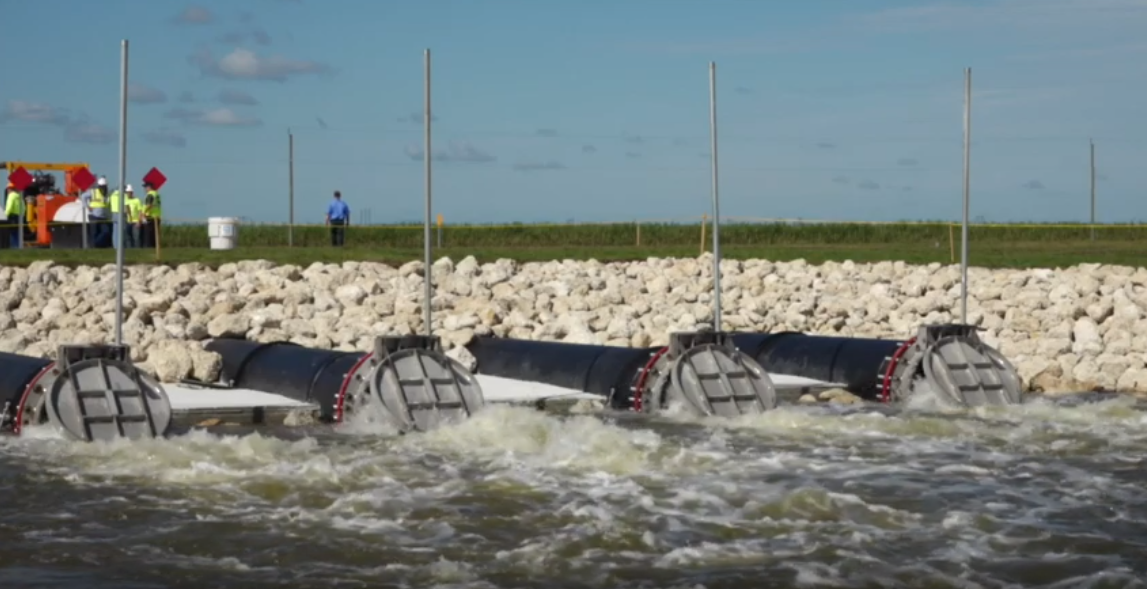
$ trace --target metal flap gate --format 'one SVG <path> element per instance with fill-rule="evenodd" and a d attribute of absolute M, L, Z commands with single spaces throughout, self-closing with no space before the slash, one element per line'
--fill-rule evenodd
<path fill-rule="evenodd" d="M 776 390 L 766 371 L 753 359 L 737 350 L 731 339 L 724 332 L 685 332 L 671 334 L 670 345 L 648 371 L 654 373 L 653 384 L 646 390 L 634 391 L 643 398 L 642 411 L 659 411 L 674 405 L 683 405 L 698 415 L 730 417 L 749 414 L 759 414 L 777 407 Z M 649 374 L 644 374 L 640 381 L 649 382 Z"/>
<path fill-rule="evenodd" d="M 439 339 L 435 336 L 406 336 L 397 338 L 385 337 L 376 339 L 373 361 L 378 363 L 369 378 L 370 394 L 372 399 L 380 403 L 390 418 L 401 431 L 424 431 L 466 419 L 484 406 L 484 397 L 479 384 L 466 368 L 440 351 Z"/>
<path fill-rule="evenodd" d="M 135 439 L 164 437 L 171 425 L 172 411 L 169 399 L 160 384 L 130 363 L 128 346 L 60 346 L 55 367 L 32 385 L 37 402 L 46 408 L 50 421 L 72 437 L 84 441 L 105 441 L 121 438 Z"/>
<path fill-rule="evenodd" d="M 903 401 L 924 388 L 941 396 L 945 401 L 968 407 L 1020 404 L 1023 400 L 1022 383 L 1017 371 L 1000 353 L 980 339 L 975 326 L 956 324 L 921 326 L 915 337 L 907 341 L 897 355 L 887 360 L 881 371 L 883 379 L 883 396 L 886 401 Z"/>

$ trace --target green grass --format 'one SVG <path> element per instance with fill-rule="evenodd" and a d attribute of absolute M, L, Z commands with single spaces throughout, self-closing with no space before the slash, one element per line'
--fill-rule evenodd
<path fill-rule="evenodd" d="M 504 258 L 528 261 L 560 259 L 639 260 L 651 257 L 695 257 L 703 247 L 701 224 L 633 224 L 561 225 L 445 226 L 441 231 L 442 248 L 436 245 L 434 257 L 448 256 L 456 260 L 471 254 L 483 262 Z M 721 238 L 724 256 L 733 259 L 764 258 L 774 260 L 804 259 L 812 263 L 849 260 L 860 262 L 899 260 L 911 263 L 953 263 L 959 260 L 960 227 L 944 222 L 887 224 L 827 223 L 792 225 L 751 223 L 723 224 Z M 320 226 L 295 226 L 293 247 L 287 247 L 288 228 L 281 225 L 246 225 L 239 227 L 239 248 L 219 252 L 208 249 L 208 231 L 204 224 L 164 225 L 160 264 L 198 262 L 213 266 L 240 260 L 260 259 L 297 264 L 367 260 L 398 264 L 422 258 L 423 229 L 418 225 L 350 227 L 344 248 L 329 247 L 329 230 Z M 1090 239 L 1092 229 L 1083 225 L 976 225 L 970 228 L 970 260 L 973 265 L 991 267 L 1063 267 L 1085 262 L 1140 266 L 1147 246 L 1147 225 L 1097 225 L 1094 240 Z M 21 265 L 48 259 L 67 265 L 114 263 L 113 250 L 1 250 L 0 265 Z M 127 263 L 157 263 L 155 251 L 132 250 L 127 253 Z M 711 235 L 705 234 L 704 247 L 710 249 Z M 432 235 L 437 245 L 439 233 L 436 229 Z"/>
<path fill-rule="evenodd" d="M 1145 242 L 1133 241 L 1066 241 L 972 242 L 969 253 L 972 265 L 998 268 L 1061 267 L 1082 263 L 1099 263 L 1137 266 L 1142 264 Z M 422 249 L 411 247 L 259 247 L 243 246 L 232 250 L 214 251 L 204 248 L 175 247 L 162 249 L 162 264 L 197 262 L 214 267 L 224 263 L 255 259 L 306 266 L 314 262 L 379 261 L 395 265 L 422 258 Z M 828 260 L 865 262 L 900 260 L 911 263 L 951 262 L 948 243 L 918 242 L 872 244 L 821 244 L 729 245 L 723 247 L 723 255 L 730 259 L 764 258 L 774 260 L 804 259 L 811 263 L 820 263 Z M 506 258 L 522 261 L 539 261 L 559 259 L 596 259 L 600 261 L 642 260 L 651 257 L 694 257 L 700 252 L 698 243 L 690 246 L 582 246 L 446 247 L 434 250 L 434 257 L 448 256 L 456 261 L 470 254 L 483 262 Z M 114 263 L 114 250 L 0 250 L 0 264 L 22 266 L 38 260 L 51 260 L 64 265 L 97 265 Z M 156 263 L 155 250 L 130 250 L 125 257 L 127 264 Z"/>
<path fill-rule="evenodd" d="M 446 225 L 441 232 L 443 246 L 460 248 L 551 247 L 626 247 L 639 245 L 647 247 L 700 247 L 702 239 L 700 222 L 693 224 L 644 223 L 537 225 L 521 224 L 492 226 L 470 225 Z M 834 223 L 792 225 L 753 223 L 729 223 L 721 227 L 722 244 L 726 246 L 869 245 L 929 244 L 941 243 L 946 248 L 952 236 L 958 243 L 960 228 L 945 222 L 884 224 Z M 973 225 L 970 229 L 970 240 L 975 243 L 1048 243 L 1089 240 L 1090 229 L 1083 225 Z M 422 226 L 402 225 L 398 226 L 352 226 L 347 231 L 347 246 L 369 248 L 422 248 Z M 246 225 L 239 228 L 241 246 L 275 247 L 288 245 L 288 228 L 283 225 Z M 208 231 L 203 223 L 164 226 L 162 240 L 164 247 L 208 247 Z M 1134 241 L 1147 243 L 1147 225 L 1103 225 L 1096 228 L 1097 239 L 1103 241 Z M 295 226 L 293 243 L 297 246 L 323 246 L 329 244 L 329 233 L 323 226 Z M 438 232 L 435 228 L 433 237 L 437 243 Z"/>

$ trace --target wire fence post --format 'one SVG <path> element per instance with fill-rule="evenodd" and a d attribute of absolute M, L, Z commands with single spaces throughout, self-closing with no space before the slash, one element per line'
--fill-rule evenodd
<path fill-rule="evenodd" d="M 700 254 L 704 254 L 706 247 L 706 241 L 708 218 L 708 214 L 703 214 L 701 221 L 701 229 L 700 233 L 701 237 L 700 242 Z"/>
<path fill-rule="evenodd" d="M 1090 149 L 1090 239 L 1095 242 L 1096 236 L 1096 177 L 1095 154 L 1095 146 L 1094 141 L 1089 139 Z"/>

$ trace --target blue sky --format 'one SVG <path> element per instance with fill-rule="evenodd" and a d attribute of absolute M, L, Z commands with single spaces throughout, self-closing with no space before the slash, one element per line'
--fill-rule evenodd
<path fill-rule="evenodd" d="M 0 160 L 84 161 L 116 182 L 120 38 L 130 39 L 132 99 L 128 119 L 128 179 L 135 184 L 152 165 L 166 172 L 165 216 L 191 220 L 230 215 L 280 222 L 287 218 L 287 129 L 295 132 L 296 221 L 320 223 L 332 190 L 341 190 L 358 218 L 367 209 L 374 224 L 421 219 L 423 50 L 430 47 L 433 59 L 434 210 L 451 222 L 666 220 L 698 217 L 709 210 L 708 61 L 717 62 L 722 211 L 728 217 L 882 220 L 957 219 L 961 216 L 963 67 L 973 68 L 972 215 L 988 221 L 1088 219 L 1088 138 L 1096 140 L 1100 221 L 1144 220 L 1147 146 L 1147 0 L 977 0 L 973 1 L 809 0 L 425 0 L 241 0 L 192 4 L 135 0 L 43 0 L 6 5 L 4 22 L 27 23 L 0 37 L 2 54 L 21 56 L 0 92 Z"/>

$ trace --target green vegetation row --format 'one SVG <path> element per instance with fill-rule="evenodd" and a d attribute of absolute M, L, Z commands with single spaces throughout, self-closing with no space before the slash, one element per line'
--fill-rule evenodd
<path fill-rule="evenodd" d="M 508 225 L 498 226 L 450 225 L 432 231 L 433 244 L 454 248 L 546 247 L 693 247 L 699 252 L 702 241 L 702 224 L 628 224 Z M 959 244 L 961 227 L 947 223 L 863 224 L 859 223 L 789 224 L 722 224 L 721 241 L 724 246 L 822 245 Z M 977 243 L 1041 242 L 1046 243 L 1090 240 L 1093 231 L 1098 241 L 1147 241 L 1147 225 L 1100 225 L 1093 229 L 1085 225 L 972 225 L 969 231 L 971 241 Z M 423 228 L 416 226 L 352 226 L 346 229 L 345 245 L 354 248 L 422 248 Z M 259 224 L 238 226 L 238 244 L 242 247 L 283 247 L 288 245 L 291 231 L 286 225 Z M 170 224 L 163 227 L 162 242 L 163 247 L 207 248 L 210 243 L 206 224 Z M 294 226 L 292 245 L 306 247 L 330 245 L 330 231 L 323 226 Z M 705 242 L 712 241 L 706 228 Z"/>
<path fill-rule="evenodd" d="M 243 245 L 231 250 L 211 250 L 204 247 L 165 247 L 158 253 L 154 250 L 129 249 L 125 254 L 127 264 L 177 264 L 195 262 L 215 267 L 225 263 L 247 260 L 268 260 L 275 263 L 307 266 L 315 262 L 374 261 L 397 265 L 423 258 L 421 247 L 309 247 L 255 246 Z M 1143 266 L 1144 243 L 1131 240 L 1096 241 L 1079 239 L 1058 241 L 971 241 L 969 262 L 974 266 L 997 268 L 1065 267 L 1083 263 L 1095 263 Z M 803 259 L 811 263 L 852 260 L 858 262 L 902 261 L 915 264 L 939 263 L 949 264 L 959 260 L 947 243 L 834 244 L 725 245 L 721 253 L 728 259 L 766 259 L 776 261 Z M 457 261 L 471 255 L 485 263 L 505 257 L 523 262 L 557 260 L 635 261 L 655 257 L 696 257 L 699 252 L 699 244 L 678 246 L 658 246 L 446 247 L 433 250 L 433 258 L 449 257 Z M 114 264 L 115 250 L 30 249 L 26 250 L 0 250 L 0 266 L 25 266 L 35 261 L 50 260 L 67 266 Z"/>

